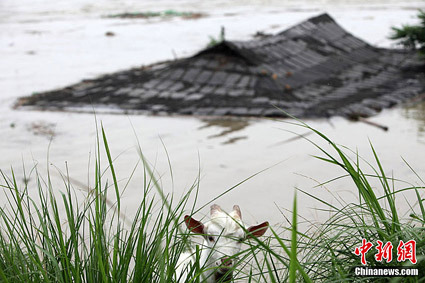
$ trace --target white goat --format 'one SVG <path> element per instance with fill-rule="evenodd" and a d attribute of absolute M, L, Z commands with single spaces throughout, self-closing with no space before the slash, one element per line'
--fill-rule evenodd
<path fill-rule="evenodd" d="M 232 280 L 232 272 L 234 263 L 237 256 L 241 249 L 242 242 L 247 238 L 262 236 L 266 231 L 268 227 L 268 222 L 264 222 L 258 225 L 252 226 L 246 229 L 243 228 L 241 213 L 239 206 L 235 205 L 232 212 L 228 214 L 221 210 L 220 206 L 216 205 L 211 205 L 211 220 L 205 223 L 196 220 L 189 216 L 185 215 L 185 222 L 188 229 L 194 233 L 202 235 L 204 239 L 200 249 L 199 262 L 199 267 L 203 270 L 201 282 L 211 283 L 218 282 L 227 282 Z M 184 282 L 190 269 L 195 262 L 195 251 L 182 253 L 178 261 L 176 272 L 177 280 Z"/>

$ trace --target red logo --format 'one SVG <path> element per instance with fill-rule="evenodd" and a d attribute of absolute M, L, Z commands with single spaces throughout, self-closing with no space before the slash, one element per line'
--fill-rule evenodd
<path fill-rule="evenodd" d="M 361 263 L 364 265 L 366 265 L 366 260 L 365 256 L 366 254 L 372 247 L 373 246 L 372 243 L 366 241 L 366 239 L 362 239 L 362 246 L 355 249 L 355 253 L 356 255 L 360 255 L 361 253 Z"/>
<path fill-rule="evenodd" d="M 378 240 L 378 242 L 377 240 L 378 246 L 375 248 L 379 251 L 378 252 L 375 256 L 376 261 L 382 262 L 383 259 L 386 259 L 387 264 L 388 263 L 392 261 L 392 252 L 393 246 L 391 242 L 387 242 L 383 247 L 383 242 Z"/>
<path fill-rule="evenodd" d="M 416 244 L 415 240 L 411 240 L 405 243 L 404 243 L 401 239 L 397 248 L 397 255 L 398 253 L 397 261 L 401 262 L 406 260 L 410 260 L 412 264 L 416 264 L 417 260 L 416 259 Z"/>
<path fill-rule="evenodd" d="M 407 242 L 400 240 L 399 244 L 397 248 L 397 262 L 403 262 L 409 259 L 414 265 L 417 262 L 416 257 L 416 240 L 411 240 Z M 376 248 L 378 252 L 375 255 L 375 261 L 381 262 L 385 259 L 388 264 L 392 261 L 393 257 L 392 253 L 393 247 L 392 243 L 388 241 L 384 244 L 381 240 L 377 240 L 377 244 Z M 360 247 L 356 247 L 354 253 L 359 256 L 361 255 L 361 263 L 366 266 L 366 254 L 373 246 L 373 244 L 365 239 L 362 239 L 362 244 Z"/>

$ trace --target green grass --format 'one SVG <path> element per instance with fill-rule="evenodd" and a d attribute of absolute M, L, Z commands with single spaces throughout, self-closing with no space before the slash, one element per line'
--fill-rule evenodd
<path fill-rule="evenodd" d="M 410 266 L 409 261 L 400 263 L 395 259 L 389 264 L 383 264 L 374 260 L 376 240 L 380 240 L 384 242 L 390 241 L 394 247 L 393 252 L 393 258 L 396 257 L 396 248 L 400 240 L 407 241 L 413 239 L 417 242 L 416 251 L 418 262 L 414 267 L 419 269 L 421 276 L 414 278 L 403 278 L 402 282 L 425 282 L 425 244 L 424 235 L 425 213 L 421 191 L 425 187 L 407 185 L 401 189 L 395 190 L 395 183 L 404 183 L 398 180 L 387 176 L 374 147 L 370 145 L 375 164 L 373 165 L 362 159 L 357 153 L 338 145 L 322 133 L 310 127 L 299 120 L 297 126 L 304 127 L 313 132 L 329 145 L 330 150 L 326 150 L 312 141 L 309 141 L 324 155 L 315 157 L 340 168 L 346 173 L 338 178 L 351 178 L 353 185 L 353 190 L 356 189 L 359 197 L 359 203 L 350 203 L 337 207 L 329 202 L 314 196 L 311 192 L 299 190 L 303 193 L 315 199 L 326 206 L 326 210 L 333 215 L 318 228 L 314 228 L 302 235 L 298 242 L 299 248 L 303 253 L 303 269 L 316 281 L 338 282 L 345 281 L 349 282 L 363 279 L 354 276 L 354 268 L 361 265 L 359 256 L 354 254 L 355 247 L 360 246 L 361 239 L 365 238 L 374 244 L 374 249 L 367 253 L 368 267 L 385 266 Z M 409 205 L 411 205 L 411 212 L 408 219 L 400 219 L 396 202 L 396 196 L 403 192 L 414 191 L 417 198 L 408 200 Z M 362 162 L 371 173 L 365 173 L 365 169 L 360 166 Z M 374 278 L 373 281 L 380 281 L 387 282 L 387 279 Z M 414 204 L 418 206 L 418 211 L 413 208 Z M 379 186 L 373 185 L 377 179 Z M 401 278 L 397 278 L 392 280 L 396 282 Z M 406 163 L 415 174 L 417 173 Z M 420 183 L 424 182 L 418 176 Z"/>
<path fill-rule="evenodd" d="M 211 48 L 225 41 L 225 28 L 223 25 L 220 30 L 220 33 L 217 38 L 213 36 L 210 35 L 209 37 L 209 41 L 207 45 L 207 48 Z"/>
<path fill-rule="evenodd" d="M 35 167 L 17 178 L 12 170 L 9 175 L 1 171 L 2 198 L 8 202 L 0 209 L 0 282 L 178 282 L 174 274 L 179 256 L 191 243 L 191 237 L 181 225 L 184 214 L 193 214 L 238 186 L 232 187 L 206 204 L 197 204 L 197 197 L 199 185 L 199 177 L 180 199 L 165 193 L 154 170 L 145 159 L 139 145 L 138 152 L 142 168 L 143 182 L 140 187 L 140 204 L 133 218 L 123 215 L 122 194 L 128 183 L 122 187 L 114 167 L 114 155 L 110 150 L 106 131 L 101 127 L 97 140 L 97 147 L 94 168 L 94 184 L 84 198 L 78 197 L 69 173 L 62 173 L 63 187 L 54 187 L 49 170 L 44 178 Z M 310 190 L 297 190 L 321 203 L 333 215 L 321 225 L 311 225 L 311 229 L 301 232 L 298 228 L 299 220 L 296 195 L 293 204 L 291 225 L 285 228 L 270 226 L 269 237 L 249 239 L 239 255 L 239 263 L 233 272 L 236 278 L 249 282 L 331 282 L 380 281 L 376 279 L 354 276 L 354 268 L 360 265 L 360 258 L 353 253 L 363 237 L 375 244 L 376 240 L 391 241 L 396 248 L 399 240 L 407 241 L 413 239 L 417 241 L 416 252 L 418 262 L 415 267 L 421 271 L 420 277 L 394 278 L 394 282 L 424 282 L 425 258 L 425 210 L 422 197 L 423 187 L 411 186 L 396 190 L 394 184 L 399 181 L 387 176 L 373 146 L 374 165 L 369 164 L 356 153 L 336 144 L 323 134 L 299 121 L 295 125 L 306 128 L 330 146 L 326 149 L 311 141 L 321 154 L 319 159 L 343 170 L 345 174 L 336 178 L 351 178 L 353 191 L 358 191 L 359 202 L 352 202 L 338 207 L 314 196 Z M 403 191 L 415 192 L 416 200 L 408 200 L 412 207 L 408 220 L 399 215 L 396 198 Z M 191 275 L 187 282 L 199 282 L 203 267 L 197 262 L 188 270 Z M 375 252 L 367 253 L 368 266 L 384 266 L 372 258 Z M 401 264 L 394 260 L 390 266 L 408 266 L 407 262 Z M 101 167 L 103 157 L 109 163 L 105 169 Z M 365 173 L 361 163 L 366 165 L 371 173 Z M 379 187 L 370 185 L 378 179 Z"/>

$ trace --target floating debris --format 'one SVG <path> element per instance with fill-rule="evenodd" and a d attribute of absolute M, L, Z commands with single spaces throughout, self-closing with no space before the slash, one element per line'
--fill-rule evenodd
<path fill-rule="evenodd" d="M 49 138 L 53 138 L 56 134 L 55 129 L 56 125 L 52 123 L 48 123 L 41 121 L 35 121 L 37 122 L 32 122 L 31 124 L 27 126 L 28 130 L 32 132 L 35 135 L 44 136 Z"/>
<path fill-rule="evenodd" d="M 274 36 L 272 34 L 263 32 L 262 31 L 258 31 L 254 34 L 253 35 L 254 38 L 258 38 L 262 39 L 270 36 Z"/>
<path fill-rule="evenodd" d="M 306 21 L 278 34 L 255 40 L 243 42 L 226 40 L 202 51 L 192 57 L 120 72 L 85 81 L 65 88 L 22 98 L 18 101 L 17 105 L 34 107 L 38 109 L 61 110 L 102 108 L 118 109 L 122 112 L 133 113 L 193 115 L 204 116 L 265 116 L 278 117 L 286 115 L 279 108 L 296 117 L 326 117 L 337 115 L 355 119 L 374 115 L 383 108 L 390 107 L 425 92 L 424 65 L 415 52 L 411 51 L 376 48 L 355 37 L 343 29 L 326 13 Z"/>
<path fill-rule="evenodd" d="M 167 11 L 159 12 L 154 12 L 150 11 L 146 12 L 128 12 L 119 14 L 109 15 L 106 17 L 111 18 L 134 19 L 141 18 L 143 19 L 159 17 L 180 17 L 184 19 L 198 19 L 206 16 L 207 15 L 202 13 L 196 12 L 183 12 L 172 10 L 165 10 Z"/>

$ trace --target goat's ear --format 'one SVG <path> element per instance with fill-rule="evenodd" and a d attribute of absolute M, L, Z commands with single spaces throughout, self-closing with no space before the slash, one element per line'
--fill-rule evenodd
<path fill-rule="evenodd" d="M 264 222 L 258 225 L 252 226 L 247 229 L 248 234 L 247 235 L 247 239 L 254 237 L 259 237 L 263 235 L 267 230 L 269 226 L 269 224 L 268 222 Z"/>
<path fill-rule="evenodd" d="M 216 204 L 213 204 L 210 208 L 210 215 L 213 216 L 218 213 L 221 212 L 222 212 L 222 210 L 220 206 Z"/>
<path fill-rule="evenodd" d="M 233 208 L 234 219 L 235 218 L 240 219 L 241 221 L 242 217 L 240 207 L 238 205 L 234 205 Z"/>
<path fill-rule="evenodd" d="M 184 218 L 186 225 L 189 230 L 194 233 L 200 234 L 204 234 L 204 226 L 200 221 L 196 220 L 191 217 L 187 215 Z"/>

